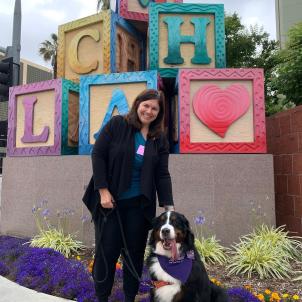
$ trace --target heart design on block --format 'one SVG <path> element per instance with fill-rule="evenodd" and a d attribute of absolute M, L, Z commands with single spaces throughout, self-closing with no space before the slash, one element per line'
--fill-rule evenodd
<path fill-rule="evenodd" d="M 208 84 L 199 89 L 195 94 L 193 98 L 193 110 L 198 119 L 211 130 L 221 137 L 224 138 L 228 129 L 232 124 L 246 113 L 250 105 L 250 99 L 248 91 L 243 85 L 237 84 L 233 84 L 224 89 L 212 84 Z"/>

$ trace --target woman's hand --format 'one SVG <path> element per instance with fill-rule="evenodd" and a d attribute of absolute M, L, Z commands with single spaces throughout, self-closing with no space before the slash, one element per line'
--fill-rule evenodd
<path fill-rule="evenodd" d="M 112 208 L 114 207 L 112 195 L 111 194 L 107 188 L 103 188 L 105 189 L 99 189 L 100 199 L 101 206 L 104 208 Z"/>
<path fill-rule="evenodd" d="M 166 212 L 169 211 L 175 211 L 175 210 L 174 206 L 165 206 L 164 208 Z"/>

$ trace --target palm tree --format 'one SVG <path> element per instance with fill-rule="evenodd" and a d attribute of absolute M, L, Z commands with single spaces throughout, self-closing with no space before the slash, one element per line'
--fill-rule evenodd
<path fill-rule="evenodd" d="M 102 10 L 106 10 L 110 9 L 110 0 L 97 0 L 97 11 L 98 13 L 101 7 Z"/>
<path fill-rule="evenodd" d="M 41 43 L 41 47 L 39 49 L 39 53 L 43 58 L 46 62 L 51 61 L 51 65 L 53 69 L 53 75 L 55 79 L 57 75 L 57 55 L 58 39 L 57 35 L 54 33 L 52 33 L 51 36 L 51 40 L 45 40 L 45 41 Z"/>

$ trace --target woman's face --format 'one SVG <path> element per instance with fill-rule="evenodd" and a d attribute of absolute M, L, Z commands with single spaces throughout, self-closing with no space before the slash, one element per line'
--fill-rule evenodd
<path fill-rule="evenodd" d="M 157 117 L 160 110 L 160 108 L 159 103 L 157 99 L 149 99 L 151 100 L 147 100 L 140 103 L 137 109 L 137 111 L 138 117 L 143 126 L 149 126 L 151 122 L 153 122 Z"/>

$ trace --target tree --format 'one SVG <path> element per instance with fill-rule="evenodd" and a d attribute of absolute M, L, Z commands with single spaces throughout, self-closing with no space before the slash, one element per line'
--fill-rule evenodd
<path fill-rule="evenodd" d="M 98 13 L 101 7 L 102 10 L 106 10 L 110 9 L 110 0 L 97 0 L 97 11 Z"/>
<path fill-rule="evenodd" d="M 293 103 L 297 105 L 302 105 L 302 21 L 291 28 L 288 33 L 288 41 L 284 50 L 280 50 L 276 55 L 276 57 L 279 62 L 273 70 L 272 75 L 270 79 L 269 87 L 271 91 L 272 96 L 272 102 L 277 103 L 278 97 L 282 96 L 286 99 L 286 103 Z"/>
<path fill-rule="evenodd" d="M 248 30 L 241 22 L 241 20 L 237 13 L 230 15 L 226 15 L 225 20 L 226 48 L 226 59 L 227 67 L 240 68 L 240 67 L 249 68 L 264 68 L 265 84 L 265 95 L 266 101 L 269 100 L 270 94 L 269 89 L 267 85 L 273 69 L 279 61 L 275 55 L 278 49 L 278 42 L 269 39 L 269 33 L 264 32 L 263 28 L 259 28 L 259 25 L 251 26 Z"/>
<path fill-rule="evenodd" d="M 41 47 L 39 49 L 39 53 L 43 58 L 46 62 L 51 61 L 51 65 L 53 69 L 54 77 L 55 79 L 57 75 L 57 56 L 58 38 L 56 34 L 52 32 L 51 36 L 51 40 L 45 40 L 45 41 L 41 43 Z"/>

